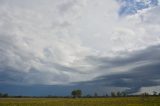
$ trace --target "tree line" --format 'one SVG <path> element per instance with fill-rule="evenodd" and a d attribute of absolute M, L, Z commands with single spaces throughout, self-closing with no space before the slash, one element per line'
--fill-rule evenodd
<path fill-rule="evenodd" d="M 97 91 L 96 93 L 95 91 L 94 95 L 88 95 L 90 94 L 86 95 L 83 95 L 82 97 L 82 91 L 80 89 L 74 90 L 71 92 L 71 94 L 73 98 L 86 97 L 90 97 L 88 98 L 97 97 L 95 98 L 100 97 L 126 97 L 139 96 L 143 97 L 152 96 L 160 96 L 160 93 L 159 93 L 155 91 L 154 90 L 152 94 L 150 94 L 146 92 L 136 95 L 132 95 L 127 93 L 127 92 L 124 91 L 120 92 L 121 91 L 113 92 L 113 91 L 109 94 L 107 93 L 102 95 L 98 95 Z"/>
<path fill-rule="evenodd" d="M 0 97 L 4 97 L 2 98 L 8 97 L 8 93 L 0 93 Z"/>
<path fill-rule="evenodd" d="M 83 90 L 77 89 L 73 90 L 72 90 L 69 96 L 54 96 L 50 95 L 46 96 L 24 96 L 18 95 L 20 96 L 12 96 L 7 94 L 9 93 L 0 93 L 0 98 L 14 97 L 15 98 L 99 98 L 104 97 L 102 98 L 107 97 L 128 97 L 139 96 L 143 97 L 152 96 L 160 96 L 160 93 L 159 93 L 155 91 L 154 90 L 152 94 L 150 94 L 146 92 L 136 95 L 132 95 L 127 93 L 127 92 L 124 91 L 120 92 L 121 91 L 113 92 L 109 93 L 111 94 L 105 93 L 107 94 L 99 95 L 96 91 L 94 94 L 90 95 L 91 94 L 84 95 L 82 91 Z"/>

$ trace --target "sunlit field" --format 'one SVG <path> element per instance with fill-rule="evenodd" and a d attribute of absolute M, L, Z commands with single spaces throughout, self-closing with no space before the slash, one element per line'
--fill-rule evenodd
<path fill-rule="evenodd" d="M 77 99 L 69 98 L 64 99 L 62 98 L 1 98 L 0 101 L 0 106 L 160 106 L 160 97 L 132 97 L 120 98 L 116 97 L 118 98 L 75 98 Z"/>

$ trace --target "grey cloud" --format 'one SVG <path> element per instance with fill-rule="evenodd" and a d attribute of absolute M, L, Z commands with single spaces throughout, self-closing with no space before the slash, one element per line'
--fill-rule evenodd
<path fill-rule="evenodd" d="M 72 78 L 72 74 L 84 74 L 79 70 L 69 65 L 76 59 L 78 54 L 83 54 L 83 52 L 86 52 L 85 47 L 81 46 L 81 44 L 77 38 L 71 37 L 73 35 L 69 35 L 69 30 L 68 26 L 70 26 L 74 20 L 73 17 L 77 16 L 76 10 L 77 12 L 80 9 L 75 10 L 72 5 L 78 6 L 81 1 L 69 0 L 65 1 L 65 0 L 61 1 L 57 0 L 29 0 L 25 1 L 19 0 L 5 0 L 0 8 L 0 71 L 1 79 L 0 77 L 1 82 L 13 83 L 20 84 L 24 83 L 27 84 L 34 83 L 48 84 L 67 83 L 71 81 L 70 78 Z M 66 14 L 62 15 L 60 9 L 64 6 L 69 10 L 65 11 Z M 62 7 L 57 7 L 57 5 L 61 5 Z"/>
<path fill-rule="evenodd" d="M 57 83 L 61 84 L 61 82 L 66 81 L 68 81 L 69 77 L 70 76 L 65 75 L 63 72 L 55 73 L 47 71 L 41 70 L 39 70 L 32 68 L 28 71 L 30 72 L 24 72 L 19 70 L 15 70 L 12 67 L 10 68 L 1 69 L 0 72 L 0 82 L 6 84 L 4 83 L 11 84 L 22 85 L 39 84 L 43 84 L 45 85 L 49 83 L 47 82 L 51 82 L 57 84 L 59 84 Z"/>
<path fill-rule="evenodd" d="M 29 0 L 25 1 L 19 0 L 5 0 L 6 4 L 1 6 L 0 7 L 0 77 L 1 82 L 7 82 L 21 84 L 21 83 L 30 84 L 53 84 L 61 83 L 68 84 L 74 82 L 91 80 L 96 77 L 106 75 L 95 80 L 104 79 L 104 81 L 98 81 L 106 84 L 105 78 L 108 77 L 113 81 L 105 85 L 114 85 L 120 86 L 126 84 L 127 87 L 132 85 L 127 84 L 119 79 L 124 77 L 124 81 L 130 81 L 134 82 L 133 78 L 136 77 L 129 74 L 134 74 L 134 70 L 141 70 L 136 68 L 152 66 L 159 63 L 159 46 L 154 46 L 138 52 L 121 53 L 116 56 L 111 58 L 107 57 L 98 56 L 98 53 L 93 53 L 95 49 L 101 54 L 106 54 L 115 49 L 121 50 L 135 47 L 137 49 L 143 47 L 147 47 L 155 42 L 157 44 L 157 37 L 145 33 L 147 29 L 154 34 L 159 32 L 159 30 L 155 31 L 151 28 L 146 29 L 145 25 L 140 25 L 140 29 L 138 31 L 136 21 L 137 23 L 137 18 L 133 17 L 133 21 L 124 19 L 122 23 L 117 22 L 122 20 L 114 20 L 117 8 L 112 0 L 101 0 L 103 1 L 95 0 L 90 0 L 86 3 L 86 7 L 82 9 L 81 7 L 85 0 L 33 0 Z M 118 47 L 112 39 L 107 39 L 113 37 L 122 39 L 122 41 L 117 41 Z M 128 73 L 127 75 L 123 72 L 119 73 L 119 71 L 123 71 L 124 70 Z M 133 89 L 140 89 L 140 84 Z M 87 45 L 94 37 L 93 43 Z M 121 34 L 118 32 L 114 36 L 114 32 L 118 31 L 119 29 Z M 77 17 L 80 15 L 82 16 L 77 21 Z M 108 17 L 104 17 L 104 11 L 107 16 Z M 122 54 L 126 56 L 118 57 Z M 142 82 L 143 85 L 147 86 L 148 85 Z M 84 13 L 79 14 L 82 10 Z M 96 33 L 98 36 L 93 37 Z M 155 28 L 159 29 L 159 25 Z M 144 38 L 150 39 L 146 41 Z M 92 57 L 92 53 L 96 55 Z M 152 85 L 156 85 L 154 81 Z M 127 76 L 131 77 L 130 80 Z M 112 73 L 118 73 L 115 75 Z M 158 11 L 159 8 L 155 9 Z M 157 15 L 153 17 L 158 17 Z M 142 43 L 147 41 L 147 43 Z M 140 71 L 135 71 L 137 73 Z M 152 82 L 148 80 L 148 82 Z"/>
<path fill-rule="evenodd" d="M 70 2 L 65 2 L 58 6 L 60 12 L 63 13 L 67 11 L 72 8 L 75 4 L 75 1 L 68 1 Z"/>
<path fill-rule="evenodd" d="M 147 62 L 147 64 L 140 64 L 131 68 L 124 72 L 111 73 L 106 75 L 103 75 L 94 79 L 93 81 L 85 82 L 82 83 L 97 85 L 97 84 L 100 85 L 111 87 L 109 86 L 118 87 L 122 87 L 129 88 L 129 90 L 126 90 L 130 93 L 135 93 L 139 91 L 143 87 L 147 87 L 156 86 L 160 85 L 160 81 L 159 83 L 160 77 L 160 70 L 159 72 L 160 66 L 160 45 L 156 45 L 158 46 L 152 46 L 143 50 L 142 50 L 129 54 L 126 57 L 128 58 L 112 58 L 114 59 L 108 58 L 101 58 L 95 57 L 98 61 L 97 60 L 97 64 L 104 64 L 102 65 L 97 65 L 99 66 L 95 69 L 101 70 L 105 70 L 107 71 L 108 69 L 112 70 L 112 68 L 117 67 L 126 67 L 127 65 L 136 63 L 143 61 L 144 63 Z M 107 67 L 110 66 L 109 68 Z"/>
<path fill-rule="evenodd" d="M 105 68 L 107 69 L 115 67 L 124 66 L 130 65 L 138 63 L 140 64 L 143 63 L 141 64 L 145 63 L 144 64 L 149 62 L 150 63 L 159 62 L 160 56 L 159 51 L 160 53 L 160 46 L 158 45 L 156 46 L 151 46 L 145 49 L 136 51 L 134 52 L 128 53 L 126 52 L 121 54 L 121 55 L 113 57 L 103 57 L 89 56 L 86 58 L 86 62 L 87 61 L 90 63 L 99 66 L 96 68 Z"/>

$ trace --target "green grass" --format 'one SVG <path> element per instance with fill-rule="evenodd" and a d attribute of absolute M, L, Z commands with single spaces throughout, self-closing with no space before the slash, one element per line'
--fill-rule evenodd
<path fill-rule="evenodd" d="M 124 98 L 84 98 L 76 99 L 68 98 L 64 99 L 60 98 L 55 99 L 49 98 L 1 98 L 0 101 L 0 106 L 160 106 L 160 97 L 144 97 L 146 98 L 138 97 L 128 97 Z"/>

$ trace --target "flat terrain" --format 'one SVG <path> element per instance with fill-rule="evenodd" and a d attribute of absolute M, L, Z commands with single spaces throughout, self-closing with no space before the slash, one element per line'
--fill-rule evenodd
<path fill-rule="evenodd" d="M 0 98 L 0 106 L 160 106 L 160 97 L 126 97 L 124 98 L 85 98 L 75 99 L 69 98 L 65 99 L 59 98 L 26 98 Z"/>

